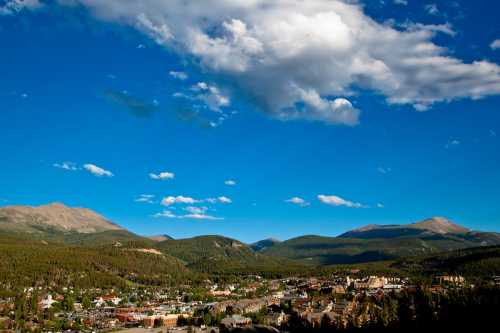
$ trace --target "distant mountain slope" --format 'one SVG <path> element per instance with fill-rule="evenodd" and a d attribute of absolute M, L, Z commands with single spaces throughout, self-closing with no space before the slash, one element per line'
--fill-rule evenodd
<path fill-rule="evenodd" d="M 48 205 L 36 207 L 24 206 L 9 206 L 0 208 L 0 234 L 7 237 L 12 236 L 28 239 L 36 239 L 50 241 L 55 241 L 68 244 L 87 246 L 97 246 L 114 244 L 126 247 L 149 247 L 155 242 L 132 233 L 91 210 L 84 208 L 71 208 L 59 203 L 54 203 Z"/>
<path fill-rule="evenodd" d="M 431 218 L 421 222 L 405 225 L 371 225 L 345 233 L 337 237 L 305 236 L 292 239 L 265 249 L 262 253 L 273 256 L 279 256 L 291 259 L 322 265 L 357 263 L 392 259 L 409 256 L 416 256 L 452 250 L 481 246 L 486 246 L 500 244 L 500 234 L 470 231 L 443 218 Z"/>
<path fill-rule="evenodd" d="M 490 278 L 500 275 L 500 246 L 492 246 L 490 247 L 480 247 L 464 249 L 436 254 L 430 256 L 411 258 L 405 258 L 397 261 L 391 265 L 391 267 L 403 270 L 408 272 L 425 273 L 429 275 L 442 274 L 457 274 L 465 276 L 469 278 Z"/>
<path fill-rule="evenodd" d="M 156 247 L 160 249 L 164 252 L 180 259 L 186 263 L 187 267 L 195 269 L 199 271 L 217 273 L 258 273 L 291 271 L 303 268 L 303 266 L 293 261 L 282 258 L 275 258 L 254 252 L 251 247 L 236 240 L 220 236 L 201 236 L 187 239 L 169 240 L 158 243 Z"/>
<path fill-rule="evenodd" d="M 250 244 L 250 247 L 255 251 L 261 251 L 278 244 L 282 242 L 281 241 L 273 238 L 266 238 L 268 239 L 261 240 L 254 243 Z"/>
<path fill-rule="evenodd" d="M 73 286 L 81 288 L 96 287 L 100 288 L 123 287 L 133 284 L 146 285 L 165 285 L 182 282 L 193 275 L 179 260 L 167 255 L 160 255 L 143 251 L 135 251 L 127 248 L 111 246 L 93 247 L 73 246 L 55 242 L 20 238 L 15 236 L 0 236 L 0 290 L 4 287 L 19 287 L 56 285 L 61 286 Z"/>
<path fill-rule="evenodd" d="M 71 208 L 59 203 L 35 207 L 27 206 L 9 206 L 0 208 L 0 229 L 19 232 L 38 233 L 44 233 L 53 231 L 60 232 L 73 232 L 85 234 L 114 230 L 124 230 L 124 229 L 91 210 L 84 208 Z"/>
<path fill-rule="evenodd" d="M 174 238 L 170 236 L 165 234 L 160 234 L 162 235 L 157 235 L 149 236 L 145 237 L 156 242 L 159 242 L 169 240 L 174 240 Z"/>
<path fill-rule="evenodd" d="M 392 238 L 396 236 L 405 236 L 418 235 L 424 232 L 431 232 L 437 234 L 464 234 L 470 232 L 470 230 L 454 223 L 443 217 L 432 217 L 419 222 L 405 225 L 368 225 L 361 228 L 349 231 L 339 236 L 345 238 L 374 238 L 378 237 L 381 238 L 388 237 Z"/>
<path fill-rule="evenodd" d="M 460 234 L 470 232 L 470 229 L 461 226 L 456 224 L 449 220 L 443 217 L 432 217 L 416 223 L 410 224 L 409 227 L 412 228 L 424 230 L 429 231 L 440 234 Z"/>

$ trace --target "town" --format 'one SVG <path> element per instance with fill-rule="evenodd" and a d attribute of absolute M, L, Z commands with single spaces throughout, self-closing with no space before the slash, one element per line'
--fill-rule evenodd
<path fill-rule="evenodd" d="M 180 333 L 229 331 L 234 328 L 249 327 L 263 327 L 272 332 L 291 331 L 292 322 L 312 329 L 331 324 L 338 328 L 361 327 L 382 317 L 384 299 L 403 293 L 422 291 L 435 295 L 443 295 L 454 290 L 475 288 L 464 277 L 456 275 L 442 275 L 433 277 L 432 284 L 426 286 L 418 285 L 408 277 L 363 276 L 359 270 L 351 270 L 342 274 L 325 277 L 290 277 L 278 279 L 270 279 L 255 275 L 216 280 L 207 279 L 197 286 L 187 284 L 168 288 L 150 288 L 132 287 L 128 290 L 103 290 L 99 289 L 77 290 L 71 287 L 53 288 L 32 287 L 23 289 L 22 295 L 9 296 L 5 292 L 0 300 L 0 329 L 7 331 L 52 332 L 103 332 L 130 329 L 146 331 L 152 327 L 164 332 Z M 493 277 L 488 283 L 493 287 L 500 288 L 500 277 Z"/>

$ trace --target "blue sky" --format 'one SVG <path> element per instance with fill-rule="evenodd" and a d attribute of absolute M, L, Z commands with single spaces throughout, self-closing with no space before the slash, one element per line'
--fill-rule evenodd
<path fill-rule="evenodd" d="M 72 206 L 88 207 L 141 235 L 164 233 L 177 237 L 219 233 L 249 242 L 270 236 L 285 239 L 304 234 L 335 235 L 352 228 L 371 223 L 409 223 L 431 216 L 444 216 L 473 229 L 500 231 L 500 67 L 500 27 L 495 16 L 500 7 L 488 1 L 391 1 L 349 2 L 314 0 L 311 7 L 292 0 L 265 7 L 258 1 L 207 1 L 217 14 L 198 14 L 206 9 L 195 1 L 184 7 L 175 0 L 166 9 L 163 1 L 16 1 L 0 1 L 0 152 L 0 205 L 38 205 L 57 201 Z"/>

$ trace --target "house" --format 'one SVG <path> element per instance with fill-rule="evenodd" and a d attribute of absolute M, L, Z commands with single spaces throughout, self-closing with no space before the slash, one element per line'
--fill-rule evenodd
<path fill-rule="evenodd" d="M 161 317 L 161 322 L 162 326 L 167 327 L 173 327 L 177 326 L 177 324 L 178 320 L 181 315 L 175 314 L 169 314 Z"/>
<path fill-rule="evenodd" d="M 494 283 L 496 286 L 500 286 L 500 276 L 494 276 L 493 279 Z"/>
<path fill-rule="evenodd" d="M 278 327 L 280 326 L 287 321 L 288 318 L 287 315 L 283 312 L 279 313 L 275 313 L 268 315 L 264 317 L 264 324 Z"/>
<path fill-rule="evenodd" d="M 209 292 L 209 295 L 216 297 L 225 296 L 230 296 L 232 292 L 229 290 L 213 290 Z"/>
<path fill-rule="evenodd" d="M 340 315 L 347 315 L 351 313 L 354 309 L 356 304 L 352 301 L 343 300 L 336 303 L 334 303 L 332 311 Z"/>
<path fill-rule="evenodd" d="M 155 324 L 156 316 L 145 316 L 142 321 L 143 321 L 143 323 L 144 327 L 149 328 L 151 328 L 155 326 Z"/>
<path fill-rule="evenodd" d="M 339 284 L 332 286 L 332 293 L 335 294 L 345 294 L 346 291 L 344 286 Z"/>
<path fill-rule="evenodd" d="M 244 317 L 240 315 L 233 315 L 233 316 L 222 319 L 221 324 L 222 326 L 226 328 L 243 327 L 251 325 L 252 321 L 250 318 Z"/>
<path fill-rule="evenodd" d="M 122 299 L 113 295 L 107 295 L 103 297 L 102 298 L 105 303 L 109 302 L 115 305 L 115 306 L 119 304 L 120 303 Z"/>
<path fill-rule="evenodd" d="M 451 284 L 460 285 L 464 284 L 465 280 L 465 278 L 461 276 L 456 276 L 444 275 L 442 276 L 438 276 L 437 278 L 440 284 Z"/>
<path fill-rule="evenodd" d="M 58 302 L 51 297 L 53 296 L 49 294 L 46 298 L 42 299 L 39 303 L 38 302 L 39 308 L 44 309 L 42 310 L 49 309 L 54 303 Z"/>

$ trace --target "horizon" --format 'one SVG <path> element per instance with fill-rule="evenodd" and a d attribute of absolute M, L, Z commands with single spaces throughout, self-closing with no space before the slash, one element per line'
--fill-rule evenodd
<path fill-rule="evenodd" d="M 409 224 L 439 215 L 473 230 L 500 232 L 500 78 L 500 28 L 497 15 L 500 5 L 485 1 L 364 1 L 316 0 L 309 2 L 290 0 L 263 5 L 264 1 L 232 2 L 217 0 L 205 3 L 147 0 L 141 2 L 108 0 L 0 0 L 0 37 L 3 47 L 0 57 L 0 143 L 0 207 L 15 205 L 37 206 L 53 202 L 91 209 L 134 233 L 147 236 L 166 234 L 178 239 L 204 235 L 222 235 L 248 243 L 268 238 L 284 240 L 305 235 L 334 236 L 370 224 Z"/>
<path fill-rule="evenodd" d="M 371 226 L 402 226 L 409 225 L 435 219 L 443 219 L 460 227 L 464 227 L 472 232 L 480 231 L 485 232 L 492 232 L 492 230 L 476 230 L 468 228 L 464 225 L 458 224 L 442 216 L 435 216 L 429 217 L 415 221 L 401 224 L 366 224 L 352 229 L 344 230 L 337 234 L 333 235 L 315 233 L 295 235 L 288 238 L 279 238 L 271 236 L 263 236 L 260 238 L 253 240 L 242 240 L 238 238 L 223 234 L 197 234 L 181 237 L 177 237 L 167 233 L 149 234 L 145 234 L 138 231 L 131 230 L 117 222 L 109 219 L 105 216 L 95 211 L 88 207 L 81 207 L 69 206 L 62 202 L 53 202 L 42 205 L 33 206 L 15 205 L 0 205 L 0 209 L 5 208 L 27 207 L 34 208 L 60 205 L 66 208 L 73 209 L 88 209 L 96 213 L 109 222 L 115 224 L 123 229 L 134 233 L 139 236 L 147 238 L 162 236 L 170 237 L 174 240 L 178 240 L 209 236 L 215 236 L 233 239 L 249 245 L 266 240 L 274 240 L 282 242 L 297 238 L 313 236 L 322 237 L 331 237 L 333 238 L 338 237 L 346 233 L 358 230 L 361 228 Z"/>

